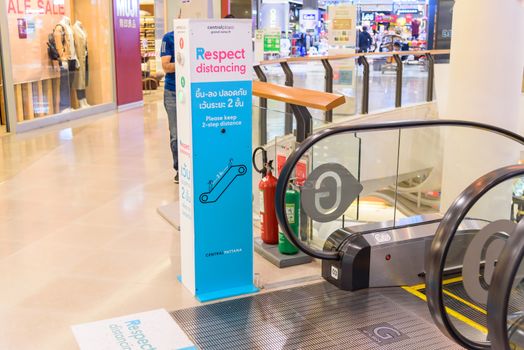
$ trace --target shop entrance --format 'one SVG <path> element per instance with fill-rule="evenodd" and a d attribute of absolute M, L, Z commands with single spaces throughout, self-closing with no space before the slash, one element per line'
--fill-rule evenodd
<path fill-rule="evenodd" d="M 142 71 L 142 84 L 145 91 L 157 90 L 164 75 L 161 69 L 160 58 L 156 48 L 159 44 L 157 42 L 157 38 L 155 18 L 155 2 L 150 0 L 140 0 L 140 43 L 142 63 L 141 69 Z M 163 39 L 159 35 L 158 40 Z M 164 28 L 160 28 L 162 32 Z"/>

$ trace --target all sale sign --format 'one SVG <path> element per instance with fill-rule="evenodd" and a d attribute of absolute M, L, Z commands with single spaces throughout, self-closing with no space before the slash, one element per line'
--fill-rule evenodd
<path fill-rule="evenodd" d="M 11 51 L 11 57 L 13 68 L 13 79 L 15 84 L 59 77 L 59 73 L 54 69 L 48 56 L 47 49 L 48 36 L 64 16 L 70 16 L 70 4 L 69 0 L 7 0 L 5 3 L 5 12 L 7 13 L 8 27 Z"/>

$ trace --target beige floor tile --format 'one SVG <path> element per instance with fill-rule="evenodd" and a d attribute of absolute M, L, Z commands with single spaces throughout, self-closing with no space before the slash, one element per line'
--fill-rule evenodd
<path fill-rule="evenodd" d="M 48 235 L 39 241 L 39 243 L 48 244 L 56 243 L 70 246 L 71 249 L 75 249 L 78 247 L 95 250 L 100 248 L 112 241 L 122 236 L 123 236 L 132 229 L 124 229 L 97 225 L 95 224 L 87 224 L 73 223 L 53 233 Z"/>
<path fill-rule="evenodd" d="M 15 253 L 24 247 L 25 245 L 24 243 L 17 241 L 0 240 L 0 261 L 5 257 L 7 257 Z"/>
<path fill-rule="evenodd" d="M 16 218 L 6 218 L 1 220 L 0 221 L 0 239 L 4 240 L 26 242 L 28 243 L 35 242 L 51 233 L 55 232 L 66 225 L 62 220 L 58 222 L 38 221 L 32 219 Z"/>
<path fill-rule="evenodd" d="M 70 323 L 78 317 L 73 314 L 63 314 L 48 310 L 42 310 L 31 308 L 10 308 L 12 309 L 0 310 L 0 348 L 4 350 L 77 350 L 78 346 L 70 329 Z"/>
<path fill-rule="evenodd" d="M 30 295 L 21 302 L 23 307 L 30 307 L 55 312 L 78 314 L 88 314 L 100 308 L 100 306 L 117 298 L 120 293 L 125 292 L 125 288 L 120 281 L 97 278 L 92 278 L 69 275 L 61 275 Z"/>
<path fill-rule="evenodd" d="M 168 230 L 163 230 L 157 231 L 138 228 L 133 230 L 129 233 L 121 236 L 111 241 L 107 244 L 103 246 L 103 249 L 114 252 L 123 252 L 140 254 L 146 250 L 148 254 L 156 254 L 163 256 L 177 255 L 179 251 L 179 241 L 180 239 L 178 231 L 174 230 L 167 224 Z"/>
<path fill-rule="evenodd" d="M 50 243 L 42 243 L 38 242 L 27 245 L 12 255 L 3 259 L 2 263 L 10 264 L 13 266 L 19 266 L 36 267 L 40 269 L 48 268 L 53 270 L 68 271 L 74 266 L 91 254 L 95 250 L 86 248 L 82 246 L 76 246 L 73 250 L 71 245 L 62 244 L 54 242 Z"/>
<path fill-rule="evenodd" d="M 71 269 L 71 273 L 77 276 L 83 276 L 93 278 L 107 279 L 107 280 L 123 282 L 136 282 L 140 280 L 156 269 L 159 263 L 164 257 L 154 252 L 150 252 L 145 244 L 141 252 L 127 252 L 108 250 L 100 250 L 96 253 L 88 256 L 78 263 Z"/>
<path fill-rule="evenodd" d="M 180 234 L 157 213 L 158 206 L 171 203 L 178 199 L 178 186 L 172 182 L 174 174 L 169 145 L 168 125 L 161 94 L 147 95 L 144 108 L 79 120 L 20 135 L 10 135 L 0 138 L 1 157 L 0 162 L 0 349 L 17 350 L 78 349 L 69 326 L 158 308 L 172 310 L 198 305 L 197 301 L 177 279 L 180 272 Z M 320 274 L 320 264 L 316 262 L 303 266 L 280 270 L 255 254 L 255 272 L 259 273 L 264 284 L 291 280 L 302 277 Z"/>
<path fill-rule="evenodd" d="M 0 289 L 0 307 L 22 307 L 24 299 L 46 287 L 49 283 L 57 278 L 62 273 L 58 270 L 42 267 L 15 265 L 11 263 L 5 263 L 4 258 L 0 264 L 0 281 L 2 286 Z"/>

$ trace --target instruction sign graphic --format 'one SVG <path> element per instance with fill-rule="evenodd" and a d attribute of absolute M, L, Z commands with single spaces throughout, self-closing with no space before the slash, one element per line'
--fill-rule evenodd
<path fill-rule="evenodd" d="M 251 168 L 245 165 L 251 163 L 252 136 L 252 59 L 251 24 L 250 20 L 205 20 L 183 19 L 174 21 L 176 49 L 177 99 L 180 177 L 180 197 L 182 282 L 199 300 L 204 301 L 257 291 L 253 281 L 252 184 Z"/>
<path fill-rule="evenodd" d="M 137 349 L 145 350 L 149 349 L 196 350 L 194 345 L 169 313 L 163 309 L 148 311 L 110 319 L 75 325 L 71 327 L 76 340 L 81 350 L 126 350 Z"/>
<path fill-rule="evenodd" d="M 199 198 L 201 203 L 212 203 L 216 202 L 229 187 L 237 177 L 245 175 L 247 172 L 247 167 L 244 165 L 232 165 L 232 159 L 230 163 L 226 169 L 218 174 L 216 180 L 209 180 L 209 191 L 201 194 Z"/>

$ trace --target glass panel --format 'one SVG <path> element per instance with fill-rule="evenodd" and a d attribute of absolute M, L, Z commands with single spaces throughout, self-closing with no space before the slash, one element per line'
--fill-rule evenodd
<path fill-rule="evenodd" d="M 301 195 L 300 235 L 302 239 L 316 249 L 323 249 L 326 238 L 338 228 L 377 222 L 383 223 L 380 227 L 392 227 L 402 219 L 425 214 L 421 221 L 433 220 L 441 217 L 464 189 L 481 176 L 500 167 L 517 163 L 524 147 L 508 138 L 484 130 L 449 126 L 408 129 L 337 134 L 319 141 L 306 151 L 294 168 L 292 178 L 287 185 Z M 498 192 L 492 191 L 493 195 L 487 196 L 468 213 L 468 223 L 473 222 L 477 231 L 487 223 L 500 219 L 508 220 L 512 214 L 510 188 L 500 185 Z M 457 263 L 457 254 L 451 253 L 449 267 L 459 268 L 463 262 Z M 523 192 L 524 185 L 522 181 L 517 187 Z M 513 213 L 520 213 L 522 205 Z"/>
<path fill-rule="evenodd" d="M 290 118 L 294 119 L 293 115 L 280 110 L 277 110 L 269 108 L 264 108 L 259 106 L 259 99 L 255 98 L 253 102 L 253 125 L 254 145 L 262 145 L 263 143 L 259 137 L 261 130 L 264 126 L 262 124 L 265 117 L 266 121 L 266 139 L 269 143 L 276 137 L 285 135 L 285 122 L 286 118 Z M 256 134 L 258 138 L 254 138 Z M 268 100 L 269 105 L 270 100 Z"/>
<path fill-rule="evenodd" d="M 407 217 L 417 215 L 431 214 L 440 212 L 440 197 L 442 186 L 443 143 L 440 126 L 427 128 L 405 129 L 401 131 L 399 154 L 399 176 L 396 188 L 391 188 L 387 190 L 394 195 L 396 190 L 397 204 L 397 209 L 402 215 Z"/>
<path fill-rule="evenodd" d="M 32 0 L 25 3 L 22 13 L 12 6 L 13 2 L 5 2 L 9 29 L 11 60 L 13 68 L 13 76 L 17 119 L 19 122 L 111 102 L 113 97 L 111 53 L 112 45 L 110 26 L 110 2 L 93 0 L 67 0 L 54 3 Z"/>
<path fill-rule="evenodd" d="M 315 250 L 322 250 L 328 238 L 338 228 L 379 221 L 391 221 L 396 217 L 394 201 L 379 195 L 380 191 L 394 186 L 396 181 L 398 141 L 399 130 L 382 131 L 340 134 L 321 140 L 305 153 L 295 167 L 293 177 L 289 184 L 290 191 L 298 191 L 301 199 L 299 233 L 300 239 Z"/>
<path fill-rule="evenodd" d="M 517 164 L 524 146 L 502 136 L 481 130 L 461 127 L 428 127 L 402 130 L 399 152 L 399 180 L 397 184 L 398 211 L 409 216 L 414 215 L 439 213 L 443 215 L 452 203 L 466 187 L 481 176 L 491 171 L 506 165 Z M 494 220 L 508 215 L 504 208 L 490 209 L 485 208 L 481 215 L 487 219 Z"/>
<path fill-rule="evenodd" d="M 334 116 L 334 120 L 356 114 L 357 109 L 357 105 L 360 106 L 360 103 L 357 99 L 357 91 L 362 85 L 362 67 L 355 63 L 357 62 L 352 57 L 351 59 L 335 60 L 330 61 L 333 69 L 333 92 L 339 94 L 346 96 L 346 103 L 343 105 L 336 108 L 333 112 Z"/>
<path fill-rule="evenodd" d="M 369 56 L 368 59 L 370 67 L 369 102 L 369 111 L 371 112 L 386 109 L 390 109 L 395 107 L 396 75 L 396 64 L 392 56 Z"/>
<path fill-rule="evenodd" d="M 285 85 L 285 75 L 280 65 L 281 64 L 273 64 L 261 66 L 267 79 L 267 82 L 276 84 L 281 85 Z M 272 100 L 268 100 L 268 109 L 274 110 L 285 111 L 285 103 Z"/>
<path fill-rule="evenodd" d="M 487 342 L 487 297 L 494 267 L 497 259 L 505 244 L 506 239 L 513 230 L 516 224 L 510 220 L 512 197 L 512 185 L 515 180 L 511 179 L 497 186 L 485 194 L 471 209 L 467 214 L 453 240 L 446 258 L 445 267 L 447 273 L 444 278 L 443 284 L 443 296 L 444 304 L 448 309 L 448 313 L 456 313 L 448 316 L 451 323 L 459 333 L 476 342 Z M 457 313 L 465 317 L 457 317 Z"/>
<path fill-rule="evenodd" d="M 306 62 L 294 63 L 290 63 L 289 65 L 293 73 L 294 87 L 302 88 L 324 92 L 325 90 L 325 70 L 321 62 L 322 61 L 304 61 Z M 313 117 L 320 120 L 324 118 L 324 112 L 310 108 L 309 110 Z"/>
<path fill-rule="evenodd" d="M 507 319 L 508 333 L 508 338 L 510 342 L 510 349 L 524 349 L 524 273 L 524 265 L 523 261 L 520 261 L 520 266 L 514 280 L 510 294 Z"/>
<path fill-rule="evenodd" d="M 315 61 L 309 61 L 290 63 L 289 66 L 293 72 L 294 82 L 294 86 L 298 87 L 312 90 L 325 91 L 325 78 L 325 70 L 320 60 Z"/>
<path fill-rule="evenodd" d="M 406 106 L 412 104 L 425 102 L 426 98 L 428 74 L 428 63 L 424 56 L 416 56 L 411 53 L 407 53 L 409 54 L 401 56 L 403 61 L 402 92 L 402 106 Z"/>
<path fill-rule="evenodd" d="M 476 342 L 487 342 L 486 315 L 487 293 L 496 261 L 505 243 L 507 236 L 513 232 L 516 220 L 520 216 L 522 189 L 522 179 L 515 178 L 505 181 L 489 191 L 469 210 L 451 244 L 445 260 L 444 301 L 446 306 L 466 317 L 459 320 L 460 317 L 448 316 L 451 322 L 458 332 Z M 445 212 L 455 198 L 470 184 L 482 175 L 501 167 L 518 163 L 524 147 L 500 135 L 456 126 L 455 128 L 442 128 L 441 133 L 443 148 L 442 183 L 441 192 L 441 213 Z"/>

